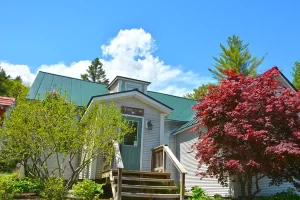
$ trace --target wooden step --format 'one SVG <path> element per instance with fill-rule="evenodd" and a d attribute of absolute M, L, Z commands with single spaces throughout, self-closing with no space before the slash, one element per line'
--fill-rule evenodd
<path fill-rule="evenodd" d="M 137 174 L 146 175 L 150 175 L 165 176 L 170 176 L 171 174 L 172 173 L 162 172 L 157 172 L 143 171 L 127 170 L 123 170 L 125 171 L 122 171 L 123 176 L 125 174 Z M 112 169 L 113 173 L 117 173 L 119 171 L 117 170 L 114 169 L 113 171 Z"/>
<path fill-rule="evenodd" d="M 135 181 L 150 182 L 174 182 L 174 180 L 172 179 L 165 179 L 149 178 L 143 178 L 127 177 L 122 177 L 122 180 L 131 181 Z M 115 176 L 114 179 L 118 179 L 119 178 Z"/>
<path fill-rule="evenodd" d="M 147 198 L 180 198 L 180 195 L 178 194 L 159 194 L 143 193 L 136 193 L 122 192 L 122 197 L 130 197 Z"/>
<path fill-rule="evenodd" d="M 177 190 L 178 188 L 179 187 L 173 186 L 158 186 L 142 185 L 134 185 L 126 184 L 122 184 L 122 188 L 127 188 L 142 189 L 158 189 L 173 190 Z"/>

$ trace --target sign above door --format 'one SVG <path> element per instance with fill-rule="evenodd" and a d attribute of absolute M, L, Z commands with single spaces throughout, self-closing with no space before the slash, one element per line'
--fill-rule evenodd
<path fill-rule="evenodd" d="M 140 116 L 144 116 L 144 109 L 129 107 L 125 106 L 121 106 L 121 110 L 122 114 L 126 114 Z"/>

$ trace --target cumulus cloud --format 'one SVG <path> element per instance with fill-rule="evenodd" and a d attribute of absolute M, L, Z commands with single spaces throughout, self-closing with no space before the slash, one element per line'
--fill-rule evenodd
<path fill-rule="evenodd" d="M 21 76 L 24 82 L 29 83 L 30 83 L 34 80 L 35 76 L 35 75 L 31 73 L 30 69 L 27 65 L 21 64 L 11 64 L 7 62 L 0 62 L 0 66 L 5 70 L 7 74 L 14 78 L 18 76 Z"/>
<path fill-rule="evenodd" d="M 170 94 L 181 96 L 185 94 L 201 84 L 213 82 L 212 77 L 203 77 L 192 71 L 185 71 L 178 66 L 173 66 L 166 64 L 158 57 L 152 54 L 156 50 L 155 41 L 151 35 L 151 34 L 141 29 L 132 29 L 128 30 L 120 30 L 118 34 L 107 43 L 101 46 L 103 59 L 101 59 L 107 76 L 111 81 L 116 75 L 139 79 L 152 82 L 149 89 Z M 29 66 L 26 65 L 12 64 L 5 62 L 0 63 L 1 66 L 13 77 L 21 75 L 25 81 L 33 81 L 38 71 L 43 71 L 78 78 L 80 78 L 80 74 L 85 73 L 88 65 L 90 65 L 90 61 L 86 60 L 82 60 L 68 65 L 61 63 L 50 65 L 41 65 L 36 72 L 31 72 Z"/>

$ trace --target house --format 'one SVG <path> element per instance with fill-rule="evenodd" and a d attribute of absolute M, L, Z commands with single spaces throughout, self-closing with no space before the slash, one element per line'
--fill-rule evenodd
<path fill-rule="evenodd" d="M 174 181 L 185 186 L 188 191 L 195 185 L 202 187 L 209 195 L 219 194 L 223 196 L 231 196 L 236 197 L 240 194 L 234 183 L 230 183 L 228 187 L 222 187 L 218 182 L 216 178 L 201 178 L 196 176 L 197 172 L 206 170 L 205 165 L 198 169 L 198 163 L 195 159 L 195 153 L 190 148 L 196 141 L 198 137 L 197 132 L 189 133 L 189 130 L 197 124 L 198 120 L 193 118 L 195 113 L 191 108 L 198 102 L 185 98 L 161 93 L 147 90 L 151 82 L 118 76 L 108 85 L 95 83 L 74 78 L 43 72 L 39 72 L 29 92 L 29 99 L 36 99 L 40 94 L 42 99 L 45 93 L 49 91 L 62 89 L 68 91 L 68 100 L 75 101 L 78 106 L 88 106 L 92 103 L 98 101 L 107 104 L 113 102 L 115 106 L 119 107 L 123 115 L 135 125 L 136 131 L 129 136 L 125 136 L 123 143 L 116 145 L 116 155 L 118 154 L 119 161 L 115 160 L 113 165 L 120 170 L 115 170 L 106 171 L 104 159 L 101 156 L 94 160 L 91 166 L 83 171 L 80 178 L 89 178 L 95 180 L 109 177 L 112 178 L 116 175 L 119 180 L 124 176 L 123 180 L 132 181 L 133 179 L 140 182 L 147 181 L 153 181 L 158 179 L 150 179 L 149 176 L 166 176 L 166 182 Z M 263 189 L 261 195 L 275 193 L 291 186 L 288 184 L 278 187 L 269 187 L 267 179 L 260 182 Z M 174 197 L 183 199 L 184 190 L 181 187 L 181 195 L 165 196 L 161 194 L 131 193 L 127 192 L 123 192 L 121 196 L 137 197 L 136 194 L 141 194 L 147 197 L 169 198 Z M 129 188 L 140 189 L 144 188 L 143 184 L 137 185 L 126 184 L 121 186 L 122 182 L 119 181 L 116 187 L 121 188 L 125 191 L 126 187 Z M 281 76 L 277 78 L 286 86 L 295 89 L 281 72 Z M 137 173 L 139 177 L 135 179 L 126 177 L 126 173 L 131 174 Z M 150 189 L 160 189 L 168 186 L 146 186 Z M 122 190 L 113 188 L 112 190 L 117 193 Z M 168 187 L 173 187 L 170 183 Z"/>
<path fill-rule="evenodd" d="M 0 125 L 2 125 L 3 120 L 5 116 L 5 113 L 8 114 L 11 107 L 13 107 L 15 103 L 15 99 L 10 97 L 1 97 L 0 95 Z"/>

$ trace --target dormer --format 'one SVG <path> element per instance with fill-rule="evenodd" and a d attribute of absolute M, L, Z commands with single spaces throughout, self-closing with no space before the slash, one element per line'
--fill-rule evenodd
<path fill-rule="evenodd" d="M 117 76 L 113 79 L 113 80 L 108 86 L 108 91 L 109 89 L 110 93 L 114 93 L 119 92 L 133 90 L 139 90 L 139 91 L 144 93 L 147 94 L 147 87 L 150 83 L 150 82 L 134 79 L 125 77 Z"/>

